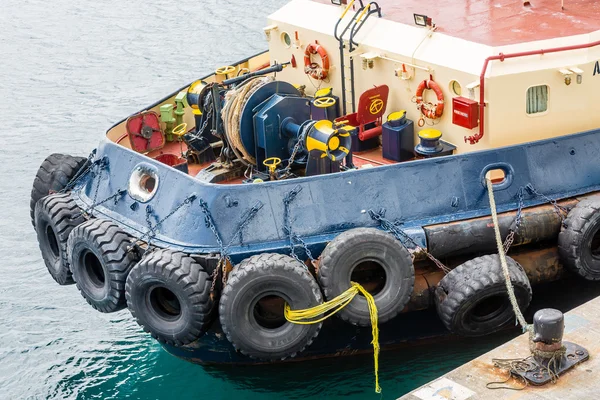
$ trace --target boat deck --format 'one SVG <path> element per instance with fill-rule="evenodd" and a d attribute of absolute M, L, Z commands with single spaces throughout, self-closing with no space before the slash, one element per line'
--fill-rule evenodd
<path fill-rule="evenodd" d="M 397 161 L 390 160 L 383 157 L 381 147 L 378 147 L 371 150 L 355 153 L 353 155 L 354 165 L 358 168 L 368 168 L 397 163 Z M 149 152 L 147 156 L 153 159 L 161 155 L 170 154 L 183 157 L 183 155 L 187 149 L 187 145 L 183 142 L 174 141 L 172 142 L 167 142 L 163 148 Z M 203 164 L 198 164 L 192 163 L 188 164 L 188 174 L 191 176 L 195 176 L 203 169 L 209 166 L 211 162 Z M 227 181 L 219 182 L 222 184 L 241 184 L 245 178 L 235 178 Z"/>
<path fill-rule="evenodd" d="M 587 349 L 591 357 L 562 375 L 556 384 L 549 383 L 540 387 L 529 386 L 522 390 L 499 389 L 493 390 L 486 388 L 486 383 L 506 380 L 508 373 L 492 366 L 492 358 L 522 358 L 529 355 L 528 334 L 524 334 L 429 383 L 397 400 L 432 400 L 441 399 L 470 400 L 479 399 L 496 400 L 537 399 L 542 400 L 549 399 L 575 400 L 596 398 L 600 388 L 600 342 L 597 338 L 600 334 L 600 296 L 564 314 L 565 316 L 565 332 L 563 340 L 575 343 Z M 511 378 L 505 385 L 517 389 L 522 386 L 522 382 Z"/>
<path fill-rule="evenodd" d="M 600 2 L 593 0 L 564 0 L 564 11 L 561 7 L 561 0 L 533 0 L 527 5 L 521 0 L 387 0 L 377 0 L 382 9 L 383 18 L 409 25 L 414 25 L 414 14 L 422 14 L 432 18 L 439 32 L 473 42 L 494 46 L 499 46 L 589 33 L 600 29 Z M 319 2 L 331 4 L 329 0 L 314 0 Z"/>

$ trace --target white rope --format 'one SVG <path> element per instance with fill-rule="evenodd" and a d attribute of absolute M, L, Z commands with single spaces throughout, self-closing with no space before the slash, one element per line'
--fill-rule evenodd
<path fill-rule="evenodd" d="M 511 282 L 510 275 L 500 231 L 495 201 L 494 197 L 493 184 L 491 180 L 486 178 L 487 186 L 489 197 L 490 206 L 493 222 L 497 247 L 502 269 L 509 298 L 513 309 L 517 319 L 524 331 L 530 329 L 520 309 L 514 292 L 514 288 Z"/>
<path fill-rule="evenodd" d="M 236 88 L 227 92 L 225 96 L 225 105 L 222 110 L 221 115 L 224 123 L 224 127 L 228 142 L 238 157 L 242 158 L 246 163 L 255 164 L 256 162 L 255 158 L 249 154 L 248 150 L 244 146 L 241 138 L 240 125 L 240 120 L 242 112 L 250 96 L 256 92 L 261 87 L 274 80 L 272 76 L 252 79 Z"/>

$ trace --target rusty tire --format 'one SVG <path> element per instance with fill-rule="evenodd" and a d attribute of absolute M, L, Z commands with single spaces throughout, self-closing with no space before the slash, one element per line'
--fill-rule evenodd
<path fill-rule="evenodd" d="M 306 325 L 292 324 L 283 318 L 283 307 L 284 301 L 293 309 L 306 309 L 321 304 L 322 298 L 320 290 L 316 282 L 304 265 L 289 256 L 271 253 L 265 253 L 248 258 L 235 267 L 230 274 L 220 299 L 219 312 L 220 320 L 223 331 L 234 347 L 243 354 L 260 360 L 280 360 L 294 357 L 312 343 L 319 333 L 322 323 Z"/>
<path fill-rule="evenodd" d="M 567 268 L 582 278 L 593 281 L 600 280 L 600 197 L 593 197 L 582 200 L 568 214 L 558 238 L 558 248 L 561 260 Z"/>
<path fill-rule="evenodd" d="M 373 296 L 377 306 L 379 322 L 383 323 L 395 317 L 407 304 L 413 291 L 415 278 L 413 262 L 410 253 L 393 235 L 374 228 L 355 228 L 347 231 L 339 235 L 330 242 L 322 253 L 319 268 L 319 280 L 327 300 L 333 299 L 349 288 L 351 280 L 361 283 Z M 363 295 L 358 295 L 344 308 L 337 313 L 340 318 L 357 326 L 370 326 L 371 322 L 368 305 Z M 357 274 L 363 279 L 356 279 Z"/>
<path fill-rule="evenodd" d="M 35 209 L 38 201 L 52 192 L 58 192 L 64 188 L 84 165 L 88 159 L 82 157 L 78 157 L 65 154 L 54 153 L 48 156 L 42 163 L 38 170 L 34 180 L 30 198 L 30 213 L 32 224 L 35 228 Z"/>
<path fill-rule="evenodd" d="M 516 319 L 508 296 L 504 277 L 498 255 L 487 255 L 467 261 L 454 269 L 440 281 L 435 293 L 435 299 L 438 315 L 448 330 L 463 336 L 483 336 L 494 332 Z M 524 311 L 529 305 L 532 295 L 531 287 L 527 276 L 523 268 L 510 257 L 506 257 L 509 269 L 511 280 L 520 309 Z"/>

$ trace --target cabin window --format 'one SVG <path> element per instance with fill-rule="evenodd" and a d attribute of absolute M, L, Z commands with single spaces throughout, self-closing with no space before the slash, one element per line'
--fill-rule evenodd
<path fill-rule="evenodd" d="M 540 85 L 531 87 L 527 91 L 527 99 L 526 110 L 527 114 L 531 114 L 542 113 L 548 110 L 548 85 Z"/>
<path fill-rule="evenodd" d="M 460 83 L 456 80 L 452 80 L 449 85 L 450 90 L 453 94 L 457 96 L 461 96 L 462 92 L 462 89 Z"/>
<path fill-rule="evenodd" d="M 283 32 L 281 35 L 281 39 L 284 45 L 289 48 L 291 45 L 291 39 L 288 33 L 287 32 Z"/>

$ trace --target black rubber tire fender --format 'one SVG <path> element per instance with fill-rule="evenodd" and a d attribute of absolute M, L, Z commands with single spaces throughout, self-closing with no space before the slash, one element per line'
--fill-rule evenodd
<path fill-rule="evenodd" d="M 561 260 L 567 268 L 582 278 L 593 281 L 600 280 L 600 196 L 594 196 L 585 199 L 578 203 L 568 214 L 558 238 L 558 249 Z"/>
<path fill-rule="evenodd" d="M 65 188 L 70 181 L 85 164 L 87 159 L 83 157 L 72 156 L 67 154 L 54 153 L 50 155 L 43 161 L 38 170 L 32 186 L 30 201 L 30 214 L 32 223 L 35 228 L 35 209 L 38 201 L 52 192 L 58 192 Z"/>
<path fill-rule="evenodd" d="M 128 308 L 138 324 L 160 342 L 176 346 L 182 346 L 193 342 L 204 334 L 212 321 L 214 300 L 210 294 L 212 281 L 210 277 L 201 265 L 189 255 L 185 253 L 168 249 L 158 249 L 143 256 L 139 263 L 133 267 L 126 280 L 125 292 Z"/>
<path fill-rule="evenodd" d="M 139 259 L 137 251 L 129 251 L 135 239 L 126 233 L 117 225 L 111 221 L 104 219 L 91 219 L 74 228 L 69 235 L 68 242 L 69 264 L 78 289 L 89 304 L 98 311 L 106 313 L 118 311 L 126 307 L 125 290 L 125 282 L 130 271 Z"/>
<path fill-rule="evenodd" d="M 508 297 L 504 276 L 498 255 L 485 255 L 468 261 L 458 266 L 445 276 L 439 283 L 435 293 L 435 301 L 438 315 L 446 328 L 454 333 L 465 336 L 483 336 L 494 332 L 515 320 L 515 315 Z M 522 312 L 528 307 L 532 296 L 532 292 L 529 280 L 523 268 L 512 258 L 506 257 L 512 283 L 517 301 Z"/>
<path fill-rule="evenodd" d="M 270 253 L 265 253 L 250 257 L 236 266 L 230 274 L 220 299 L 219 312 L 220 320 L 223 331 L 236 350 L 250 357 L 263 360 L 281 360 L 294 357 L 312 343 L 320 331 L 322 323 L 306 325 L 294 324 L 282 319 L 280 327 L 266 327 L 257 320 L 255 308 L 258 301 L 268 296 L 276 296 L 286 301 L 293 310 L 310 308 L 322 304 L 322 297 L 318 284 L 302 263 L 286 255 Z M 283 318 L 283 306 L 280 318 Z"/>
<path fill-rule="evenodd" d="M 367 262 L 378 263 L 385 273 L 385 282 L 380 290 L 373 295 L 378 312 L 379 323 L 382 323 L 392 319 L 400 313 L 409 301 L 414 288 L 414 267 L 410 253 L 393 235 L 375 228 L 356 228 L 347 231 L 337 236 L 330 242 L 322 253 L 319 267 L 318 278 L 327 300 L 335 298 L 350 287 L 352 274 L 356 267 Z M 369 326 L 371 323 L 368 305 L 363 295 L 357 295 L 346 307 L 336 314 L 341 318 L 357 326 Z"/>
<path fill-rule="evenodd" d="M 80 209 L 69 194 L 52 194 L 41 199 L 36 206 L 35 215 L 35 226 L 38 242 L 45 264 L 54 280 L 61 285 L 65 285 L 74 283 L 70 269 L 67 250 L 67 246 L 68 236 L 74 228 L 85 221 Z"/>

